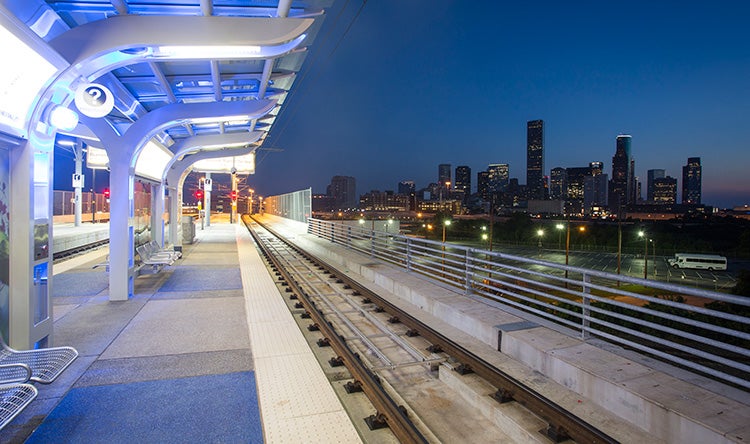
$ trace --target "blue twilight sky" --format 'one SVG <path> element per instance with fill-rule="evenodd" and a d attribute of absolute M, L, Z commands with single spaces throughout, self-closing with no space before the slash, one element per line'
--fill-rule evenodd
<path fill-rule="evenodd" d="M 511 176 L 525 184 L 526 121 L 536 119 L 545 120 L 545 168 L 586 166 L 590 161 L 603 161 L 609 177 L 617 134 L 631 134 L 637 175 L 644 183 L 647 169 L 664 169 L 681 184 L 681 169 L 688 157 L 701 157 L 703 168 L 703 202 L 721 207 L 750 202 L 750 1 L 546 1 L 524 2 L 476 1 L 368 1 L 346 35 L 340 39 L 362 3 L 341 1 L 331 10 L 306 62 L 306 66 L 266 144 L 284 152 L 259 152 L 257 170 L 248 182 L 263 196 L 310 187 L 322 194 L 333 175 L 355 176 L 359 195 L 374 189 L 395 190 L 399 180 L 414 180 L 419 188 L 437 180 L 437 164 L 468 165 L 472 170 L 472 187 L 476 191 L 476 173 L 491 163 L 509 163 Z"/>

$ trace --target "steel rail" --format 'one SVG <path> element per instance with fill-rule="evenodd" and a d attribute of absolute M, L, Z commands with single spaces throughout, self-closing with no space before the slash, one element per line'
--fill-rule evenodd
<path fill-rule="evenodd" d="M 618 443 L 617 440 L 562 407 L 553 401 L 534 391 L 512 376 L 497 368 L 420 321 L 385 299 L 342 273 L 336 275 L 354 290 L 369 298 L 391 315 L 398 317 L 401 323 L 416 331 L 429 342 L 438 346 L 447 354 L 451 356 L 498 389 L 496 397 L 500 402 L 514 400 L 548 423 L 547 436 L 557 441 L 569 438 L 581 443 Z M 298 246 L 288 241 L 272 229 L 256 221 L 261 226 L 304 256 L 329 270 L 336 269 L 330 264 Z"/>
<path fill-rule="evenodd" d="M 243 216 L 243 221 L 264 255 L 274 266 L 310 315 L 313 321 L 318 324 L 320 330 L 329 341 L 331 347 L 343 361 L 355 380 L 361 383 L 363 391 L 375 408 L 378 416 L 386 422 L 392 432 L 401 443 L 427 443 L 428 441 L 416 427 L 407 414 L 388 394 L 375 376 L 366 366 L 355 352 L 350 349 L 344 340 L 325 319 L 322 313 L 275 256 L 250 226 L 247 216 Z M 261 224 L 258 224 L 300 254 L 308 260 L 312 260 L 309 255 L 301 252 L 280 236 Z M 322 266 L 328 268 L 324 262 L 318 262 Z"/>

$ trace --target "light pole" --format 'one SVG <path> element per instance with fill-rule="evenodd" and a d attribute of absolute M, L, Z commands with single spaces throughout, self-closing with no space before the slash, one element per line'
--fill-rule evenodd
<path fill-rule="evenodd" d="M 639 231 L 638 236 L 643 238 L 644 240 L 644 279 L 647 279 L 648 263 L 648 238 L 646 237 L 646 233 L 643 231 Z"/>
<path fill-rule="evenodd" d="M 248 213 L 252 215 L 253 213 L 253 199 L 255 191 L 254 189 L 249 189 L 250 196 L 249 197 L 249 204 Z"/>
<path fill-rule="evenodd" d="M 562 231 L 565 227 L 566 226 L 558 222 L 555 227 L 558 231 L 558 250 L 562 249 L 561 248 L 561 239 Z"/>
<path fill-rule="evenodd" d="M 443 273 L 444 271 L 444 265 L 445 251 L 446 231 L 446 227 L 451 225 L 451 220 L 444 220 L 442 226 L 442 257 Z"/>
<path fill-rule="evenodd" d="M 538 242 L 539 256 L 541 257 L 542 242 L 542 238 L 544 234 L 544 230 L 540 229 L 538 229 L 537 232 L 538 238 Z"/>

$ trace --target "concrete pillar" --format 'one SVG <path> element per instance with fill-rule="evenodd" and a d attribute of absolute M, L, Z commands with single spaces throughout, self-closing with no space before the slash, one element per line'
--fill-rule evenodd
<path fill-rule="evenodd" d="M 163 185 L 152 185 L 151 194 L 151 239 L 157 241 L 162 247 L 164 244 L 164 219 L 163 217 L 165 208 L 164 195 L 165 189 Z"/>
<path fill-rule="evenodd" d="M 134 211 L 133 190 L 134 184 L 133 173 L 130 166 L 130 150 L 126 149 L 120 151 L 127 153 L 127 158 L 119 158 L 114 154 L 119 151 L 114 147 L 108 148 L 108 154 L 110 158 L 110 186 L 111 190 L 110 211 L 110 250 L 109 297 L 110 301 L 124 301 L 133 295 L 134 287 L 133 275 L 134 259 L 134 228 L 133 223 Z"/>

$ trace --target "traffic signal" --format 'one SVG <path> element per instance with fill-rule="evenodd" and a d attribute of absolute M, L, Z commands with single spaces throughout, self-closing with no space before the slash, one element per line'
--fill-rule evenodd
<path fill-rule="evenodd" d="M 230 193 L 230 196 L 233 201 L 237 199 L 238 195 L 238 192 L 236 190 L 232 190 Z"/>
<path fill-rule="evenodd" d="M 105 188 L 103 192 L 104 196 L 106 199 L 110 199 L 110 190 L 109 188 Z"/>
<path fill-rule="evenodd" d="M 204 195 L 204 194 L 203 190 L 199 189 L 195 191 L 194 195 L 197 200 L 202 200 Z"/>

